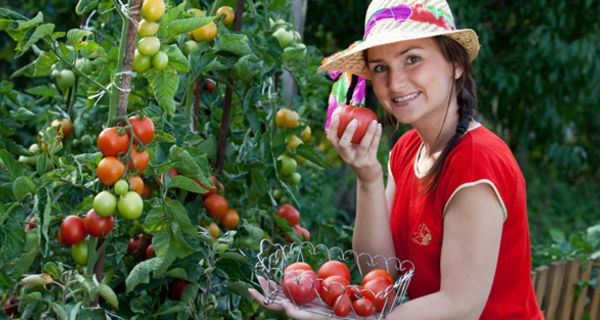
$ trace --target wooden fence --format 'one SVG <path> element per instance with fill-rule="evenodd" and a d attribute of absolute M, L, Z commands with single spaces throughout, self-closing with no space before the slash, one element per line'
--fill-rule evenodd
<path fill-rule="evenodd" d="M 565 260 L 555 262 L 548 266 L 541 266 L 532 271 L 532 278 L 534 285 L 537 301 L 544 315 L 547 320 L 577 320 L 581 319 L 600 320 L 600 285 L 590 286 L 590 281 L 600 284 L 600 272 L 598 272 L 598 266 L 600 260 L 581 262 L 577 260 Z"/>

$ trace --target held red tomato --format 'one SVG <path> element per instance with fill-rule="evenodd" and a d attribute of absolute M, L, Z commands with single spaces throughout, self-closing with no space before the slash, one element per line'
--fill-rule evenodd
<path fill-rule="evenodd" d="M 112 156 L 116 156 L 120 153 L 124 153 L 128 151 L 130 137 L 127 131 L 120 132 L 116 127 L 111 127 L 103 130 L 99 135 L 97 140 L 97 144 L 99 149 L 105 157 Z"/>
<path fill-rule="evenodd" d="M 60 229 L 60 241 L 66 246 L 70 246 L 78 243 L 82 241 L 85 237 L 86 233 L 83 220 L 80 216 L 73 215 L 68 216 L 62 221 Z"/>
<path fill-rule="evenodd" d="M 141 118 L 134 116 L 132 116 L 128 119 L 131 124 L 135 137 L 143 143 L 141 144 L 146 144 L 150 143 L 154 136 L 155 130 L 154 124 L 150 117 L 145 117 Z"/>
<path fill-rule="evenodd" d="M 342 277 L 349 281 L 351 276 L 349 268 L 342 262 L 335 260 L 330 260 L 325 263 L 319 268 L 318 273 L 318 277 L 321 279 L 325 279 L 331 276 L 337 275 Z"/>
<path fill-rule="evenodd" d="M 348 315 L 352 310 L 351 304 L 351 300 L 345 295 L 341 295 L 336 298 L 336 299 L 333 305 L 334 312 L 337 316 L 342 317 L 344 317 Z"/>
<path fill-rule="evenodd" d="M 277 214 L 279 217 L 284 218 L 287 222 L 288 220 L 289 224 L 293 226 L 298 224 L 300 220 L 300 214 L 296 208 L 289 204 L 284 204 L 278 209 Z"/>
<path fill-rule="evenodd" d="M 173 300 L 180 300 L 183 293 L 188 284 L 189 284 L 188 281 L 180 279 L 176 279 L 170 284 L 169 289 L 169 297 Z"/>
<path fill-rule="evenodd" d="M 372 301 L 364 298 L 362 298 L 353 302 L 352 305 L 357 315 L 362 316 L 370 316 L 374 314 L 374 307 Z"/>
<path fill-rule="evenodd" d="M 347 126 L 351 120 L 356 119 L 358 123 L 356 129 L 352 138 L 352 143 L 356 144 L 360 143 L 366 132 L 370 124 L 373 120 L 377 120 L 377 116 L 374 112 L 367 108 L 361 108 L 348 105 L 340 107 L 335 110 L 333 116 L 339 115 L 340 119 L 338 130 L 338 137 L 341 138 Z"/>
<path fill-rule="evenodd" d="M 295 270 L 302 270 L 314 272 L 312 268 L 309 264 L 302 262 L 296 262 L 291 264 L 284 269 L 284 274 L 290 271 Z"/>
<path fill-rule="evenodd" d="M 283 275 L 281 282 L 281 287 L 284 294 L 287 297 L 293 302 L 298 305 L 303 305 L 312 301 L 316 298 L 317 292 L 320 288 L 320 284 L 317 280 L 316 274 L 312 271 L 300 270 L 291 270 Z"/>
<path fill-rule="evenodd" d="M 204 205 L 209 216 L 221 219 L 223 217 L 227 214 L 228 204 L 227 200 L 223 196 L 216 194 L 212 194 L 204 199 Z"/>
<path fill-rule="evenodd" d="M 321 288 L 320 295 L 323 301 L 331 307 L 336 300 L 336 299 L 345 292 L 345 288 L 350 284 L 349 280 L 341 276 L 337 275 L 333 275 L 323 280 Z"/>
<path fill-rule="evenodd" d="M 121 178 L 125 170 L 125 166 L 116 158 L 112 156 L 104 158 L 100 161 L 96 170 L 96 174 L 100 181 L 102 183 L 106 185 L 112 185 Z"/>
<path fill-rule="evenodd" d="M 362 281 L 363 285 L 376 278 L 381 278 L 379 277 L 386 279 L 391 285 L 394 281 L 393 278 L 386 270 L 378 268 L 379 269 L 374 269 L 369 272 L 363 277 Z"/>
<path fill-rule="evenodd" d="M 131 157 L 129 165 L 131 167 L 138 171 L 139 173 L 143 173 L 147 167 L 148 165 L 149 160 L 149 156 L 147 150 L 141 151 L 143 152 L 138 152 L 138 151 L 135 145 L 134 145 L 131 151 Z"/>
<path fill-rule="evenodd" d="M 114 225 L 114 216 L 101 217 L 93 210 L 87 211 L 87 213 L 84 219 L 83 219 L 85 231 L 89 234 L 94 237 L 102 237 L 106 235 L 113 229 Z"/>

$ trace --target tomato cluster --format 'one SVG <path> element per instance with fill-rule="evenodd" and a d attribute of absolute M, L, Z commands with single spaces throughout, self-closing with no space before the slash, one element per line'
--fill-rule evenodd
<path fill-rule="evenodd" d="M 284 204 L 280 206 L 277 212 L 278 216 L 284 219 L 292 226 L 295 231 L 297 236 L 301 239 L 303 238 L 308 241 L 312 240 L 311 239 L 310 232 L 299 224 L 301 219 L 300 212 L 296 208 L 289 204 Z M 292 240 L 287 234 L 286 239 L 288 242 L 292 242 Z"/>
<path fill-rule="evenodd" d="M 196 181 L 206 192 L 201 193 L 203 200 L 203 204 L 208 216 L 220 222 L 223 227 L 227 229 L 233 229 L 239 224 L 240 218 L 237 210 L 230 208 L 227 199 L 222 195 L 218 193 L 221 185 L 214 176 L 210 176 L 214 187 L 210 188 L 202 184 L 198 181 Z M 208 228 L 210 234 L 213 238 L 217 238 L 221 230 L 215 221 L 211 221 L 207 228 Z"/>
<path fill-rule="evenodd" d="M 284 139 L 287 146 L 287 151 L 279 156 L 278 159 L 280 162 L 279 173 L 282 179 L 292 185 L 298 185 L 301 181 L 302 177 L 297 170 L 298 163 L 302 164 L 307 160 L 297 155 L 295 158 L 292 156 L 299 145 L 311 140 L 312 136 L 312 129 L 307 125 L 301 133 L 302 139 L 301 139 L 295 134 L 290 134 Z M 300 119 L 298 114 L 296 111 L 286 108 L 280 108 L 275 115 L 275 121 L 276 127 L 284 130 L 287 129 L 293 129 L 300 126 Z"/>
<path fill-rule="evenodd" d="M 309 264 L 302 262 L 292 263 L 285 269 L 280 283 L 281 289 L 285 296 L 299 306 L 312 302 L 318 296 L 323 303 L 331 308 L 335 316 L 345 317 L 353 312 L 357 316 L 366 317 L 382 311 L 386 305 L 392 303 L 395 297 L 393 289 L 393 277 L 384 269 L 375 269 L 366 274 L 362 279 L 361 285 L 351 283 L 351 275 L 350 270 L 342 261 L 331 260 L 322 264 L 316 274 Z"/>
<path fill-rule="evenodd" d="M 185 55 L 197 50 L 199 46 L 198 42 L 208 42 L 212 41 L 217 37 L 219 29 L 214 21 L 210 21 L 210 22 L 188 33 L 189 40 L 186 41 L 182 49 Z M 233 8 L 229 6 L 220 6 L 216 12 L 216 16 L 221 19 L 222 23 L 227 26 L 232 25 L 235 19 L 235 13 Z M 192 15 L 198 17 L 205 17 L 206 15 L 204 11 L 196 8 L 192 8 L 187 11 Z"/>
<path fill-rule="evenodd" d="M 305 45 L 301 41 L 301 35 L 297 31 L 293 30 L 293 26 L 282 20 L 278 20 L 276 21 L 270 21 L 271 26 L 273 30 L 274 30 L 272 34 L 276 39 L 284 51 L 284 56 L 289 52 L 295 51 L 299 51 L 301 54 L 296 58 L 303 59 L 306 54 L 306 49 Z"/>
<path fill-rule="evenodd" d="M 152 67 L 157 70 L 162 70 L 167 67 L 169 61 L 169 57 L 164 51 L 160 51 L 161 47 L 161 43 L 159 39 L 156 35 L 160 26 L 158 21 L 165 12 L 165 5 L 164 0 L 144 0 L 142 6 L 142 15 L 143 19 L 138 23 L 138 35 L 141 37 L 137 44 L 137 49 L 134 54 L 133 66 L 133 70 L 138 73 L 144 73 Z"/>
<path fill-rule="evenodd" d="M 154 256 L 154 249 L 151 243 L 152 237 L 144 233 L 140 233 L 130 240 L 128 244 L 128 253 L 132 255 L 141 257 L 142 258 L 148 259 Z"/>

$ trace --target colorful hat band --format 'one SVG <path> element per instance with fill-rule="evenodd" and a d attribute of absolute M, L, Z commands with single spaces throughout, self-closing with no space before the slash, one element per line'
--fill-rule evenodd
<path fill-rule="evenodd" d="M 365 28 L 363 39 L 366 39 L 371 30 L 372 30 L 379 21 L 389 19 L 393 19 L 398 22 L 402 22 L 409 20 L 436 25 L 447 30 L 456 30 L 453 18 L 451 15 L 438 8 L 431 6 L 424 6 L 421 4 L 410 6 L 406 4 L 402 4 L 394 7 L 382 9 L 376 12 L 369 18 Z"/>

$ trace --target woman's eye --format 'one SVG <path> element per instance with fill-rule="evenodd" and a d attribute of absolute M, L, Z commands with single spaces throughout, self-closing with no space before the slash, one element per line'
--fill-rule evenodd
<path fill-rule="evenodd" d="M 407 57 L 407 63 L 410 64 L 414 64 L 420 61 L 421 59 L 417 56 L 411 56 Z"/>
<path fill-rule="evenodd" d="M 387 70 L 387 68 L 383 65 L 376 65 L 373 69 L 374 72 L 377 73 L 383 72 Z"/>

